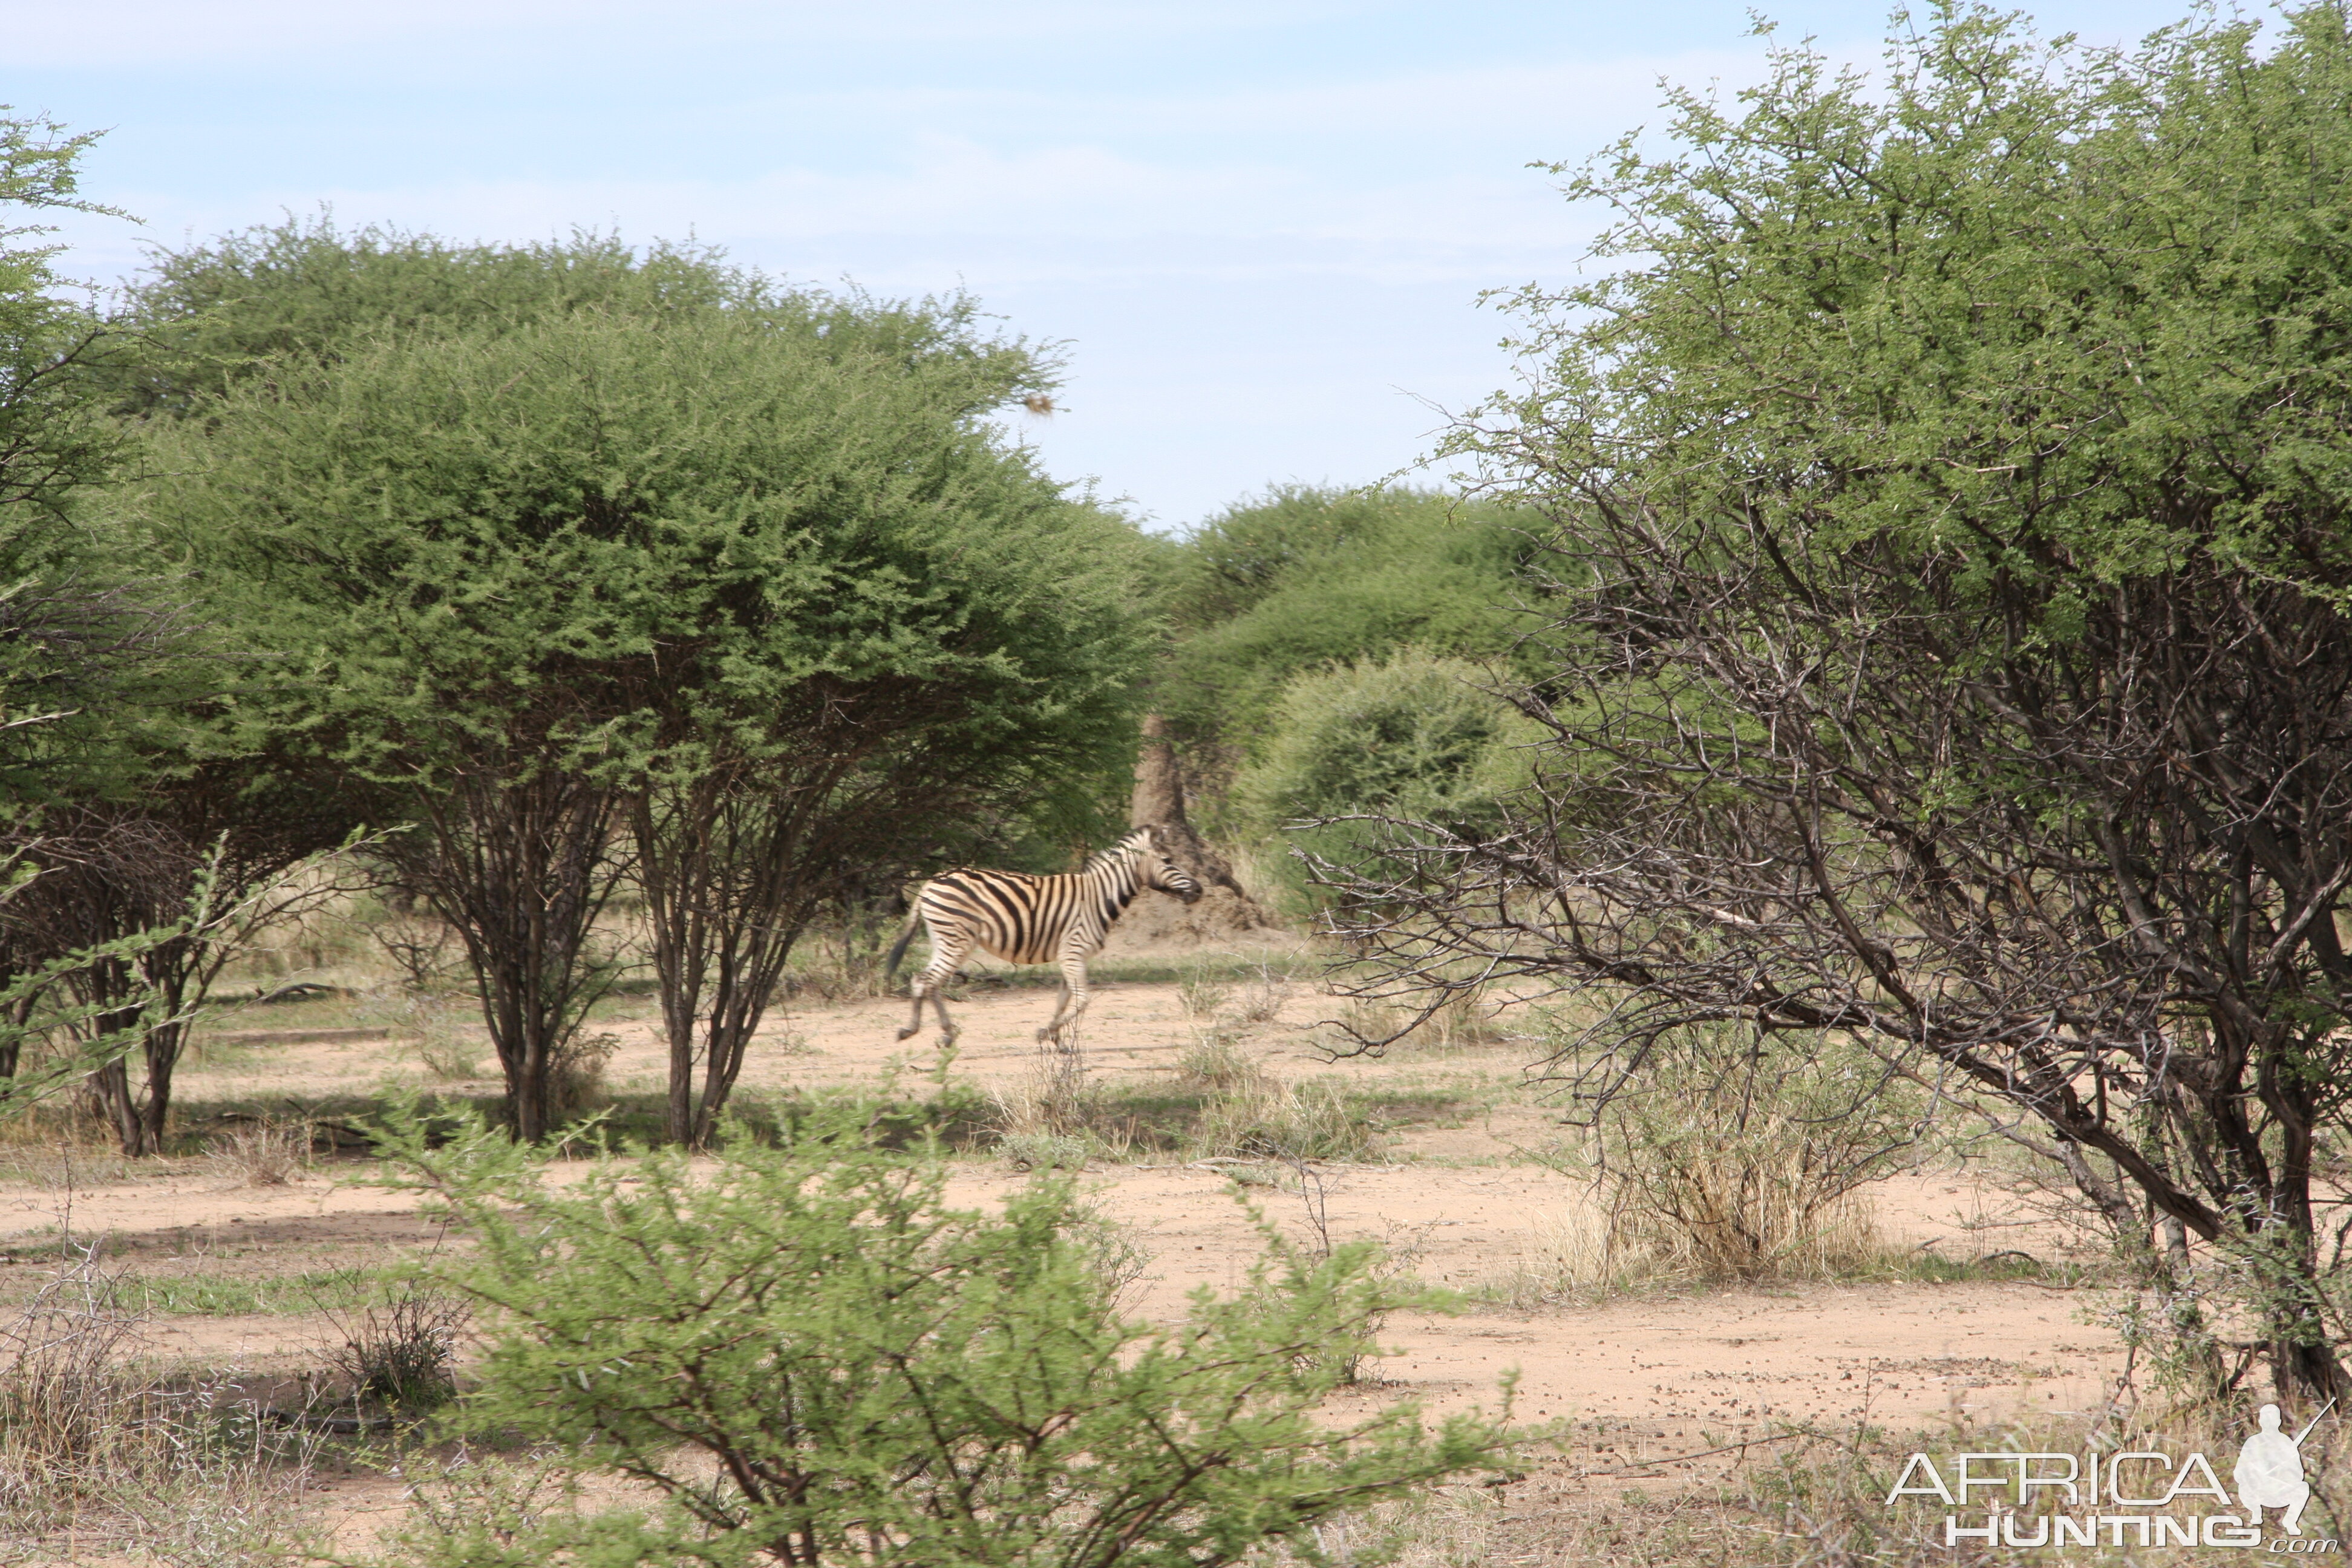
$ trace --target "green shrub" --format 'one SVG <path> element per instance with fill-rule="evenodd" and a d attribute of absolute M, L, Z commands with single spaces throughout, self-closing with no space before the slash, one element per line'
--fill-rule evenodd
<path fill-rule="evenodd" d="M 538 1446 L 551 1465 L 628 1474 L 664 1495 L 646 1507 L 551 1514 L 501 1532 L 413 1531 L 405 1562 L 444 1564 L 891 1562 L 1062 1568 L 1234 1563 L 1268 1540 L 1302 1538 L 1319 1519 L 1500 1459 L 1503 1428 L 1475 1414 L 1428 1431 L 1410 1404 L 1359 1415 L 1318 1410 L 1385 1312 L 1431 1298 L 1377 1277 L 1374 1248 L 1341 1247 L 1322 1260 L 1272 1244 L 1236 1297 L 1196 1296 L 1182 1324 L 1162 1329 L 1121 1318 L 1085 1212 L 1066 1183 L 1037 1181 L 989 1214 L 947 1207 L 941 1162 L 883 1152 L 855 1119 L 812 1117 L 778 1150 L 734 1139 L 714 1171 L 663 1152 L 549 1184 L 531 1153 L 477 1128 L 437 1150 L 416 1130 L 387 1137 L 409 1181 L 438 1190 L 478 1244 L 471 1257 L 435 1261 L 436 1280 L 484 1302 L 482 1386 L 460 1405 L 459 1427 Z"/>
<path fill-rule="evenodd" d="M 1473 827 L 1495 820 L 1505 796 L 1527 781 L 1529 722 L 1484 689 L 1486 673 L 1466 660 L 1407 650 L 1389 658 L 1320 669 L 1296 678 L 1284 690 L 1258 758 L 1241 772 L 1233 793 L 1233 816 L 1248 829 L 1273 834 L 1287 823 L 1368 812 L 1412 817 L 1451 826 Z M 1334 861 L 1354 865 L 1378 854 L 1383 830 L 1369 823 L 1334 823 L 1282 835 L 1289 846 Z M 1297 902 L 1311 901 L 1304 868 L 1295 856 L 1284 856 L 1274 873 Z"/>
<path fill-rule="evenodd" d="M 1179 638 L 1155 686 L 1155 696 L 1186 742 L 1220 742 L 1255 756 L 1278 726 L 1272 710 L 1293 678 L 1338 661 L 1375 658 L 1406 645 L 1457 655 L 1508 657 L 1524 628 L 1517 574 L 1528 548 L 1519 516 L 1487 503 L 1404 489 L 1358 493 L 1288 486 L 1234 507 L 1197 531 L 1181 548 L 1165 599 Z"/>
<path fill-rule="evenodd" d="M 1370 810 L 1437 818 L 1489 814 L 1497 796 L 1519 781 L 1509 749 L 1528 728 L 1512 709 L 1485 690 L 1486 673 L 1467 661 L 1408 651 L 1381 660 L 1359 662 L 1302 675 L 1288 684 L 1276 709 L 1276 728 L 1259 760 L 1244 773 L 1235 790 L 1243 809 L 1264 824 Z"/>

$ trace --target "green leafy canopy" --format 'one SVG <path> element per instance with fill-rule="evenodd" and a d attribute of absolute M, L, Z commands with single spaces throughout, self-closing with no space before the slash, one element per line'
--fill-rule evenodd
<path fill-rule="evenodd" d="M 2352 486 L 2352 322 L 2345 258 L 2352 216 L 2352 58 L 2340 5 L 2302 6 L 2267 55 L 2251 22 L 2187 22 L 2127 52 L 2035 41 L 2012 16 L 1948 3 L 1890 49 L 1885 88 L 1807 49 L 1776 49 L 1772 79 L 1726 105 L 1688 92 L 1673 98 L 1675 154 L 1654 157 L 1633 137 L 1571 176 L 1568 194 L 1619 211 L 1595 257 L 1626 263 L 1583 287 L 1507 295 L 1527 321 L 1537 390 L 1457 430 L 1452 448 L 1529 478 L 1565 503 L 1641 509 L 1700 528 L 1710 518 L 1743 540 L 1750 527 L 1819 549 L 1904 549 L 1962 563 L 1965 581 L 2034 593 L 2038 633 L 2064 641 L 2080 624 L 2080 594 L 2210 551 L 2221 562 L 2331 595 L 2348 561 L 2338 518 Z"/>
<path fill-rule="evenodd" d="M 149 497 L 152 525 L 198 570 L 215 602 L 289 658 L 272 701 L 297 709 L 313 743 L 365 777 L 426 783 L 439 767 L 530 732 L 572 767 L 614 773 L 686 764 L 656 715 L 679 700 L 706 709 L 752 755 L 786 692 L 814 681 L 929 683 L 962 700 L 950 732 L 982 755 L 1045 732 L 1082 750 L 1116 728 L 1137 659 L 1127 525 L 1072 501 L 973 416 L 977 375 L 971 360 L 844 345 L 726 310 L 665 316 L 571 312 L 517 325 L 406 334 L 351 347 L 332 363 L 230 386 L 205 421 L 158 432 L 158 460 L 178 475 Z"/>
<path fill-rule="evenodd" d="M 1293 486 L 1231 509 L 1188 538 L 1166 567 L 1165 600 L 1177 637 L 1154 697 L 1189 737 L 1260 749 L 1279 728 L 1277 707 L 1287 683 L 1307 672 L 1412 646 L 1440 654 L 1493 658 L 1507 653 L 1523 628 L 1516 576 L 1528 545 L 1518 528 L 1536 520 L 1500 507 L 1405 489 L 1348 494 Z"/>

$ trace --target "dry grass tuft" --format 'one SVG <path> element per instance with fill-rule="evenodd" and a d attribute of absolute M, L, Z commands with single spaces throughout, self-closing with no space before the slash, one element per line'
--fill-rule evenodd
<path fill-rule="evenodd" d="M 1075 1045 L 1066 1049 L 1042 1044 L 1028 1068 L 1011 1083 L 989 1091 L 1001 1133 L 1009 1136 L 1041 1135 L 1078 1136 L 1087 1132 L 1095 1110 L 1083 1054 Z"/>
<path fill-rule="evenodd" d="M 335 1321 L 343 1342 L 326 1350 L 325 1361 L 341 1376 L 356 1400 L 374 1403 L 404 1414 L 423 1414 L 447 1403 L 457 1393 L 455 1371 L 458 1339 L 471 1321 L 471 1310 L 464 1300 L 412 1283 L 386 1305 L 363 1309 L 352 1317 Z"/>
<path fill-rule="evenodd" d="M 1260 1061 L 1245 1050 L 1243 1039 L 1230 1031 L 1214 1029 L 1201 1034 L 1181 1053 L 1177 1064 L 1179 1082 L 1216 1095 L 1265 1089 L 1272 1082 Z"/>
<path fill-rule="evenodd" d="M 279 1121 L 263 1119 L 250 1121 L 207 1140 L 205 1162 L 214 1173 L 237 1185 L 258 1187 L 285 1185 L 312 1163 L 313 1130 L 309 1121 Z"/>
<path fill-rule="evenodd" d="M 1872 1266 L 1886 1250 L 1865 1198 L 1858 1190 L 1829 1191 L 1790 1142 L 1766 1138 L 1730 1143 L 1717 1160 L 1659 1163 L 1609 1184 L 1611 1252 L 1620 1259 L 1638 1259 L 1655 1275 L 1710 1281 L 1833 1279 Z"/>
<path fill-rule="evenodd" d="M 1244 1027 L 1256 1027 L 1274 1022 L 1291 992 L 1288 974 L 1277 974 L 1270 964 L 1260 963 L 1256 978 L 1247 982 L 1241 987 L 1233 1016 Z"/>
<path fill-rule="evenodd" d="M 1606 1104 L 1591 1131 L 1587 1174 L 1607 1217 L 1606 1268 L 1698 1281 L 1830 1279 L 1880 1264 L 1885 1256 L 1864 1194 L 1867 1188 L 1916 1158 L 1925 1121 L 1913 1094 L 1859 1062 L 1823 1058 L 1799 1065 L 1767 1058 L 1756 1043 L 1730 1031 L 1693 1029 L 1675 1051 L 1661 1047 L 1643 1079 Z"/>
<path fill-rule="evenodd" d="M 136 1374 L 131 1361 L 143 1347 L 143 1316 L 124 1300 L 120 1276 L 101 1269 L 93 1248 L 43 1284 L 13 1322 L 0 1328 L 0 1515 L 13 1529 L 36 1533 L 72 1521 L 85 1509 L 102 1503 L 113 1486 L 140 1481 L 169 1463 L 170 1446 L 162 1434 L 163 1392 L 152 1380 Z"/>
<path fill-rule="evenodd" d="M 611 1102 L 607 1081 L 609 1065 L 621 1042 L 617 1034 L 575 1035 L 556 1051 L 549 1066 L 549 1099 L 551 1120 L 558 1125 L 592 1114 Z"/>
<path fill-rule="evenodd" d="M 1286 1162 L 1313 1160 L 1363 1162 L 1378 1158 L 1382 1141 L 1377 1128 L 1353 1111 L 1336 1089 L 1320 1083 L 1287 1084 L 1260 1072 L 1211 1096 L 1202 1106 L 1188 1150 L 1193 1158 L 1255 1158 Z"/>
<path fill-rule="evenodd" d="M 1230 987 L 1207 966 L 1196 963 L 1186 972 L 1178 983 L 1177 992 L 1180 1007 L 1188 1019 L 1204 1021 L 1213 1018 L 1224 1005 L 1231 994 Z"/>

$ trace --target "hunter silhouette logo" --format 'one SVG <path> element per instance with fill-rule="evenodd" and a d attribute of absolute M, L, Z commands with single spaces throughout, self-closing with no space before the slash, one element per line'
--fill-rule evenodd
<path fill-rule="evenodd" d="M 2284 1509 L 2280 1523 L 2290 1535 L 2301 1535 L 2300 1518 L 2312 1492 L 2304 1474 L 2300 1449 L 2303 1441 L 2336 1402 L 2332 1400 L 2292 1439 L 2280 1431 L 2281 1416 L 2278 1405 L 2264 1404 L 2259 1411 L 2260 1430 L 2247 1439 L 2232 1471 L 2241 1506 L 2245 1509 L 2249 1525 L 2259 1525 L 2263 1508 Z"/>
<path fill-rule="evenodd" d="M 2152 1449 L 2104 1453 L 1977 1451 L 1948 1456 L 1941 1467 L 1927 1453 L 1911 1454 L 1885 1500 L 1891 1508 L 1906 1497 L 1933 1498 L 1953 1510 L 1943 1517 L 1942 1544 L 1951 1548 L 1969 1542 L 2011 1548 L 2191 1546 L 2255 1548 L 2264 1546 L 2263 1513 L 2276 1509 L 2281 1534 L 2268 1541 L 2269 1552 L 2296 1555 L 2339 1553 L 2343 1543 L 2333 1538 L 2304 1538 L 2301 1517 L 2314 1492 L 2305 1471 L 2303 1444 L 2336 1404 L 2332 1400 L 2291 1436 L 2284 1429 L 2278 1405 L 2261 1406 L 2256 1430 L 2243 1442 L 2231 1472 L 2235 1501 L 2202 1453 L 2189 1452 L 2177 1464 L 2170 1455 Z M 2199 1502 L 2210 1512 L 2155 1511 Z M 1979 1489 L 1997 1494 L 1979 1500 Z"/>

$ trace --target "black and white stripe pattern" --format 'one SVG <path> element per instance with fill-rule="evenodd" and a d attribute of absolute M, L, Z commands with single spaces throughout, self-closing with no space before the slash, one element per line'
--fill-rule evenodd
<path fill-rule="evenodd" d="M 894 974 L 919 923 L 928 928 L 932 946 L 931 960 L 911 983 L 913 1016 L 897 1037 L 905 1040 L 919 1029 L 924 1001 L 929 998 L 938 1013 L 943 1046 L 952 1042 L 959 1032 L 948 1017 L 942 985 L 974 948 L 1019 964 L 1059 963 L 1064 979 L 1054 1017 L 1038 1034 L 1039 1042 L 1059 1039 L 1063 1029 L 1076 1027 L 1088 997 L 1086 960 L 1101 948 L 1112 925 L 1144 888 L 1162 889 L 1191 904 L 1202 895 L 1200 884 L 1173 864 L 1154 828 L 1143 826 L 1094 857 L 1077 873 L 1043 876 L 982 868 L 957 868 L 925 882 L 917 894 L 907 926 L 888 957 L 887 973 Z"/>

